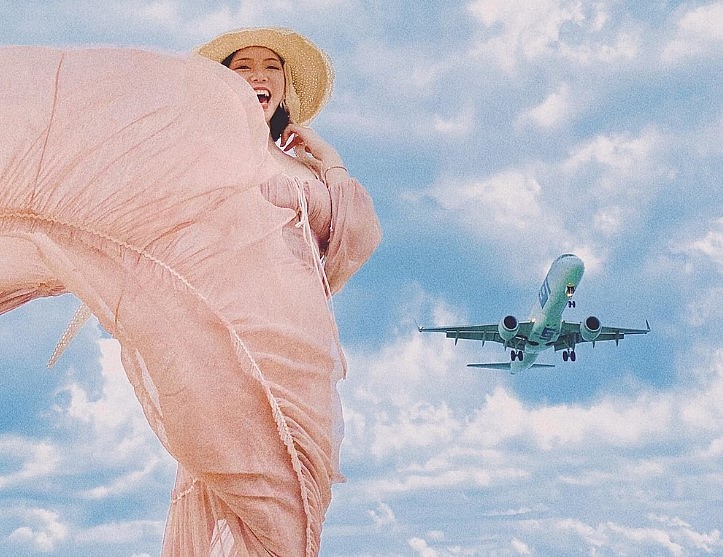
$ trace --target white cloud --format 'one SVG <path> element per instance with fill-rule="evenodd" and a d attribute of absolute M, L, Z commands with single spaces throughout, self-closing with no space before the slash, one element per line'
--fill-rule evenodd
<path fill-rule="evenodd" d="M 432 548 L 428 546 L 427 542 L 423 539 L 414 537 L 408 540 L 408 544 L 415 552 L 415 553 L 421 557 L 440 557 L 440 555 L 437 551 Z"/>
<path fill-rule="evenodd" d="M 558 57 L 563 60 L 581 64 L 606 63 L 632 59 L 637 54 L 639 41 L 637 37 L 626 32 L 616 32 L 605 29 L 610 20 L 607 2 L 583 3 L 576 0 L 545 0 L 533 3 L 522 0 L 476 0 L 468 4 L 468 10 L 485 26 L 475 50 L 478 55 L 490 57 L 506 70 L 512 70 L 522 61 L 536 61 L 541 59 Z"/>
<path fill-rule="evenodd" d="M 677 24 L 677 32 L 675 37 L 663 48 L 661 57 L 664 62 L 673 63 L 679 63 L 688 58 L 699 56 L 714 56 L 718 54 L 723 40 L 723 2 L 719 1 L 693 8 L 683 14 Z"/>
<path fill-rule="evenodd" d="M 565 252 L 573 252 L 584 259 L 589 273 L 594 274 L 607 257 L 608 238 L 619 235 L 635 221 L 624 220 L 618 205 L 622 199 L 619 189 L 633 197 L 632 187 L 625 188 L 621 180 L 610 179 L 610 187 L 595 189 L 594 184 L 584 183 L 578 186 L 578 170 L 568 169 L 561 172 L 552 165 L 539 162 L 526 168 L 505 170 L 488 177 L 463 179 L 456 177 L 442 177 L 427 189 L 407 196 L 413 203 L 413 211 L 420 204 L 431 199 L 438 210 L 431 214 L 442 235 L 451 227 L 469 236 L 471 242 L 490 246 L 504 253 L 503 264 L 510 279 L 518 282 L 531 280 L 531 268 L 542 278 L 553 258 Z M 635 204 L 625 206 L 625 216 L 644 209 L 643 201 L 648 197 L 640 195 Z M 580 187 L 574 196 L 564 193 L 565 187 Z"/>
<path fill-rule="evenodd" d="M 63 542 L 69 535 L 69 527 L 61 521 L 59 516 L 56 512 L 40 508 L 28 508 L 15 511 L 24 525 L 13 530 L 8 537 L 9 541 L 15 544 L 28 547 L 33 550 L 43 553 L 52 552 L 59 543 Z"/>
<path fill-rule="evenodd" d="M 62 461 L 62 451 L 52 443 L 45 441 L 39 441 L 13 436 L 1 436 L 0 441 L 0 456 L 5 462 L 13 461 L 13 467 L 16 471 L 0 475 L 0 490 L 21 485 L 29 485 L 51 476 L 58 471 L 59 465 Z"/>
<path fill-rule="evenodd" d="M 604 265 L 615 239 L 638 231 L 654 202 L 670 188 L 671 165 L 665 158 L 674 149 L 675 139 L 658 131 L 654 126 L 648 126 L 635 133 L 599 134 L 574 146 L 558 160 L 530 160 L 485 176 L 441 175 L 429 188 L 406 193 L 405 199 L 411 201 L 402 208 L 415 213 L 422 209 L 428 213 L 432 224 L 445 235 L 451 227 L 470 237 L 471 242 L 503 250 L 508 275 L 516 281 L 530 280 L 529 269 L 537 269 L 543 274 L 553 257 L 565 252 L 573 252 L 584 259 L 591 274 Z M 429 210 L 430 199 L 434 210 Z"/>
<path fill-rule="evenodd" d="M 565 122 L 569 116 L 571 107 L 570 86 L 566 83 L 562 83 L 557 90 L 551 93 L 538 105 L 522 113 L 518 118 L 518 124 L 523 124 L 530 123 L 540 128 L 547 129 L 556 127 Z"/>
<path fill-rule="evenodd" d="M 574 491 L 576 495 L 566 502 L 599 508 L 609 503 L 597 499 L 613 485 L 630 494 L 620 495 L 623 506 L 627 497 L 639 497 L 633 505 L 656 509 L 659 501 L 670 497 L 666 490 L 670 482 L 703 482 L 710 491 L 716 483 L 713 475 L 705 475 L 705 469 L 714 470 L 723 445 L 723 416 L 719 403 L 723 390 L 723 354 L 712 353 L 697 365 L 702 369 L 715 369 L 707 381 L 665 391 L 639 386 L 627 395 L 603 394 L 587 403 L 532 404 L 523 402 L 504 378 L 492 387 L 485 376 L 473 375 L 471 384 L 464 373 L 465 349 L 460 346 L 453 353 L 447 351 L 455 344 L 447 338 L 435 343 L 435 338 L 404 335 L 393 340 L 378 354 L 352 358 L 352 368 L 366 370 L 343 394 L 345 409 L 363 417 L 363 434 L 354 433 L 355 455 L 345 463 L 353 468 L 364 459 L 366 467 L 378 468 L 379 474 L 366 474 L 349 485 L 358 498 L 384 500 L 390 509 L 399 498 L 419 497 L 435 501 L 434 493 L 481 492 L 491 508 L 487 516 L 503 516 L 514 511 L 492 514 L 492 509 L 504 508 L 505 494 L 526 487 L 526 495 L 514 500 L 528 502 L 547 501 L 549 507 L 518 507 L 514 514 L 523 517 L 533 512 L 547 516 L 562 512 L 546 494 Z M 619 548 L 628 543 L 642 552 L 652 547 L 667 552 L 694 547 L 696 536 L 684 534 L 622 521 L 590 526 L 575 518 L 559 524 L 591 547 Z M 697 462 L 688 479 L 675 478 L 693 459 Z M 417 551 L 435 550 L 446 556 L 445 550 L 417 540 Z M 521 542 L 532 552 L 541 539 L 534 537 Z M 385 520 L 384 507 L 377 507 L 373 514 L 379 522 Z M 717 543 L 716 532 L 702 534 L 704 539 Z M 462 397 L 460 391 L 478 392 L 479 397 Z M 669 455 L 661 456 L 661 447 L 671 447 Z M 395 512 L 394 521 L 403 525 L 403 519 Z M 680 444 L 691 448 L 678 453 Z"/>
<path fill-rule="evenodd" d="M 165 25 L 171 25 L 177 21 L 179 16 L 178 11 L 178 3 L 172 0 L 156 0 L 140 7 L 133 12 L 137 17 Z"/>
<path fill-rule="evenodd" d="M 606 251 L 613 238 L 622 237 L 631 229 L 636 229 L 641 219 L 645 218 L 652 202 L 659 196 L 664 194 L 671 174 L 669 163 L 664 162 L 671 140 L 653 128 L 647 128 L 634 135 L 630 133 L 599 135 L 574 147 L 566 158 L 559 163 L 558 170 L 566 186 L 577 189 L 575 198 L 586 200 L 576 205 L 578 220 L 569 224 L 576 229 L 568 231 L 573 234 L 579 234 L 596 258 L 604 260 Z M 555 169 L 547 169 L 548 174 Z"/>
<path fill-rule="evenodd" d="M 432 124 L 431 128 L 441 136 L 445 136 L 456 142 L 473 132 L 475 128 L 475 108 L 470 102 L 465 106 L 457 107 L 453 116 L 444 116 L 436 113 L 432 118 Z"/>
<path fill-rule="evenodd" d="M 46 416 L 57 434 L 52 441 L 8 435 L 0 437 L 0 458 L 6 473 L 0 476 L 0 491 L 19 486 L 32 490 L 38 485 L 52 486 L 52 492 L 72 491 L 71 500 L 102 501 L 114 497 L 133 496 L 140 490 L 157 489 L 157 484 L 167 482 L 161 496 L 168 494 L 172 485 L 175 463 L 156 439 L 145 419 L 120 363 L 118 343 L 114 340 L 99 338 L 96 332 L 96 341 L 100 349 L 100 365 L 99 389 L 91 393 L 86 387 L 71 380 L 76 374 L 71 370 L 68 374 L 69 381 L 55 392 L 58 402 Z M 15 524 L 8 534 L 8 541 L 32 548 L 36 551 L 52 553 L 62 544 L 99 545 L 111 543 L 129 546 L 162 538 L 164 520 L 119 521 L 109 524 L 83 526 L 74 523 L 72 517 L 62 518 L 57 510 L 31 508 L 1 517 L 4 526 Z M 84 474 L 85 480 L 78 484 L 77 477 Z"/>
<path fill-rule="evenodd" d="M 558 0 L 545 0 L 533 3 L 517 0 L 508 1 L 500 0 L 477 0 L 468 5 L 469 12 L 489 29 L 499 25 L 502 31 L 491 38 L 483 41 L 479 48 L 491 52 L 495 59 L 504 67 L 509 68 L 515 65 L 518 56 L 527 59 L 534 59 L 551 52 L 560 37 L 560 29 L 565 22 L 579 23 L 585 20 L 577 2 L 562 2 Z"/>
<path fill-rule="evenodd" d="M 698 222 L 691 226 L 692 230 L 679 233 L 668 243 L 669 257 L 661 260 L 659 264 L 695 293 L 686 306 L 686 310 L 683 314 L 683 326 L 696 330 L 702 338 L 709 339 L 714 330 L 712 325 L 717 323 L 722 307 L 723 287 L 714 281 L 710 288 L 701 288 L 698 276 L 702 269 L 708 269 L 714 277 L 719 277 L 723 272 L 723 218 L 718 218 L 706 224 Z"/>
<path fill-rule="evenodd" d="M 601 524 L 594 528 L 575 520 L 563 520 L 556 525 L 560 531 L 573 533 L 585 539 L 588 546 L 595 547 L 608 547 L 621 549 L 625 546 L 629 549 L 636 548 L 645 548 L 652 549 L 651 546 L 660 549 L 661 547 L 669 550 L 671 555 L 679 556 L 682 548 L 676 544 L 672 543 L 668 535 L 663 530 L 640 528 L 630 528 L 611 522 Z"/>
<path fill-rule="evenodd" d="M 673 417 L 673 411 L 670 400 L 658 400 L 643 394 L 640 398 L 627 400 L 603 400 L 589 407 L 578 405 L 562 405 L 527 408 L 503 387 L 499 387 L 492 393 L 485 396 L 485 404 L 467 419 L 467 425 L 464 431 L 464 438 L 490 448 L 499 447 L 508 440 L 519 438 L 533 442 L 541 451 L 577 446 L 593 446 L 599 443 L 612 447 L 634 445 L 650 441 L 666 432 Z"/>
<path fill-rule="evenodd" d="M 567 160 L 562 165 L 563 171 L 572 171 L 589 164 L 598 164 L 617 172 L 626 174 L 637 173 L 650 166 L 652 156 L 656 154 L 661 144 L 661 135 L 653 129 L 645 129 L 636 137 L 632 137 L 628 134 L 600 135 L 574 149 Z"/>
<path fill-rule="evenodd" d="M 156 33 L 160 31 L 172 34 L 181 43 L 191 41 L 193 45 L 204 42 L 221 33 L 237 28 L 269 25 L 269 21 L 280 17 L 284 19 L 291 18 L 299 24 L 307 20 L 314 21 L 320 14 L 338 7 L 340 0 L 307 0 L 301 9 L 297 3 L 286 0 L 268 0 L 261 3 L 254 0 L 242 0 L 232 3 L 218 2 L 201 9 L 192 2 L 181 0 L 135 0 L 134 2 L 124 3 L 121 8 L 116 9 L 118 17 L 135 27 Z"/>
<path fill-rule="evenodd" d="M 72 448 L 84 457 L 79 460 L 87 466 L 125 465 L 133 469 L 129 477 L 142 476 L 161 462 L 168 464 L 171 460 L 154 435 L 148 424 L 120 362 L 120 347 L 116 340 L 109 339 L 99 339 L 102 388 L 100 397 L 92 396 L 78 383 L 70 382 L 58 391 L 60 395 L 66 395 L 67 403 L 56 405 L 54 410 L 58 420 L 73 431 L 82 426 L 86 438 Z M 93 436 L 93 454 L 85 454 L 88 436 Z M 116 488 L 97 488 L 113 494 Z M 78 453 L 71 458 L 78 458 Z"/>
<path fill-rule="evenodd" d="M 145 462 L 141 462 L 142 467 L 119 475 L 111 480 L 108 484 L 94 487 L 81 493 L 82 496 L 92 500 L 101 499 L 130 492 L 135 492 L 142 483 L 150 478 L 155 473 L 157 473 L 162 464 L 166 464 L 165 459 L 161 459 L 157 456 L 148 456 Z"/>
<path fill-rule="evenodd" d="M 122 521 L 105 523 L 85 529 L 81 532 L 76 533 L 74 538 L 79 544 L 91 546 L 131 544 L 140 542 L 150 536 L 160 539 L 163 535 L 164 527 L 164 521 L 134 520 Z"/>
<path fill-rule="evenodd" d="M 444 181 L 427 190 L 426 195 L 434 199 L 443 209 L 455 215 L 455 219 L 467 228 L 487 234 L 491 232 L 496 237 L 519 234 L 530 230 L 541 213 L 540 201 L 541 189 L 539 182 L 533 175 L 512 170 L 503 172 L 482 180 L 473 180 L 466 182 Z"/>
<path fill-rule="evenodd" d="M 338 129 L 353 130 L 352 134 L 370 136 L 386 142 L 403 141 L 407 143 L 429 145 L 439 141 L 459 140 L 475 130 L 476 97 L 464 89 L 460 81 L 453 78 L 461 72 L 468 73 L 469 69 L 464 62 L 454 61 L 436 51 L 429 52 L 420 44 L 408 45 L 390 44 L 376 38 L 367 41 L 363 35 L 355 44 L 354 51 L 334 59 L 335 66 L 343 67 L 345 71 L 356 75 L 359 81 L 353 89 L 348 83 L 338 83 L 335 88 L 333 100 L 321 118 L 331 122 Z"/>
<path fill-rule="evenodd" d="M 445 403 L 435 405 L 422 401 L 414 403 L 409 407 L 400 408 L 393 417 L 393 421 L 379 421 L 376 425 L 373 432 L 375 440 L 371 447 L 371 454 L 378 457 L 395 453 L 401 450 L 416 446 L 427 447 L 432 446 L 448 438 L 448 436 L 456 434 L 460 426 Z"/>
<path fill-rule="evenodd" d="M 723 218 L 720 218 L 714 223 L 709 231 L 701 238 L 694 241 L 690 247 L 693 252 L 698 252 L 711 260 L 717 266 L 719 274 L 723 274 Z"/>
<path fill-rule="evenodd" d="M 520 540 L 513 538 L 510 543 L 513 549 L 517 555 L 525 556 L 529 556 L 533 554 L 531 550 L 527 544 Z"/>
<path fill-rule="evenodd" d="M 383 502 L 380 502 L 375 509 L 367 511 L 374 524 L 376 529 L 393 526 L 398 522 L 391 507 Z"/>
<path fill-rule="evenodd" d="M 614 71 L 628 63 L 633 63 L 640 57 L 642 38 L 638 35 L 627 32 L 619 32 L 616 36 L 596 42 L 592 40 L 583 45 L 562 43 L 560 47 L 560 53 L 562 58 L 583 66 L 594 67 L 601 64 L 609 65 Z"/>

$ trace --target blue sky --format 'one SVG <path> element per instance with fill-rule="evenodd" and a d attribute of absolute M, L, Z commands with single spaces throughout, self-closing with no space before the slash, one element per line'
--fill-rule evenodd
<path fill-rule="evenodd" d="M 412 557 L 569 555 L 710 555 L 723 553 L 723 358 L 721 316 L 723 312 L 723 111 L 723 1 L 622 2 L 614 0 L 490 0 L 407 2 L 324 0 L 211 1 L 207 0 L 9 1 L 0 1 L 0 44 L 125 45 L 182 53 L 226 29 L 255 25 L 290 26 L 311 37 L 333 57 L 337 76 L 334 97 L 313 126 L 335 145 L 374 198 L 386 235 L 376 255 L 335 299 L 336 314 L 350 363 L 349 378 L 341 385 L 347 433 L 341 452 L 347 483 L 336 486 L 322 541 L 323 557 Z M 79 302 L 66 296 L 35 302 L 0 318 L 0 556 L 51 555 L 139 557 L 158 554 L 174 467 L 145 422 L 120 367 L 117 345 L 93 322 L 88 323 L 54 369 L 44 366 Z M 654 332 L 613 345 L 581 346 L 576 364 L 563 364 L 557 353 L 540 358 L 558 366 L 515 376 L 464 367 L 467 362 L 504 359 L 503 348 L 418 334 L 416 325 L 495 322 L 508 312 L 525 317 L 550 261 L 563 252 L 574 252 L 587 263 L 570 321 L 596 314 L 605 325 L 642 327 L 648 318 Z"/>

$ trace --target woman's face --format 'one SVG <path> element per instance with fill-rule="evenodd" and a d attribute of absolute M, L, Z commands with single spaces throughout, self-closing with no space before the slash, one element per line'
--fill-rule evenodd
<path fill-rule="evenodd" d="M 230 61 L 229 68 L 245 78 L 248 83 L 252 86 L 258 97 L 268 123 L 279 105 L 284 98 L 285 92 L 285 77 L 282 61 L 274 51 L 264 47 L 252 46 L 238 50 Z"/>

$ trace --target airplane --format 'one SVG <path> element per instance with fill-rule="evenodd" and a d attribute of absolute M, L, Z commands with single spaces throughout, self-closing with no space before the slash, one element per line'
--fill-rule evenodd
<path fill-rule="evenodd" d="M 652 329 L 646 319 L 647 329 L 635 329 L 603 326 L 598 318 L 591 315 L 581 323 L 573 323 L 562 320 L 563 311 L 568 307 L 575 307 L 574 295 L 584 272 L 584 263 L 576 255 L 567 253 L 560 256 L 553 262 L 539 290 L 528 321 L 520 321 L 513 315 L 506 315 L 496 324 L 438 327 L 429 328 L 418 326 L 419 332 L 445 332 L 447 338 L 455 338 L 455 345 L 459 339 L 480 340 L 483 346 L 486 341 L 497 342 L 510 349 L 510 362 L 498 363 L 469 363 L 469 367 L 509 370 L 513 374 L 531 368 L 554 367 L 553 364 L 535 363 L 540 354 L 550 348 L 562 352 L 563 361 L 576 361 L 576 345 L 591 341 L 594 347 L 597 342 L 614 340 L 616 344 L 627 335 L 646 334 Z"/>

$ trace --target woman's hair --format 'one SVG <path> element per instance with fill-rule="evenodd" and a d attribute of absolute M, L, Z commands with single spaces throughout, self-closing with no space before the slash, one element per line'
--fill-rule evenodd
<path fill-rule="evenodd" d="M 270 120 L 269 125 L 271 137 L 275 142 L 279 139 L 284 129 L 286 128 L 290 121 L 290 115 L 283 102 L 277 107 L 277 108 Z M 222 65 L 229 67 L 234 55 L 238 51 L 234 51 L 221 61 Z M 282 59 L 282 65 L 284 63 Z"/>

